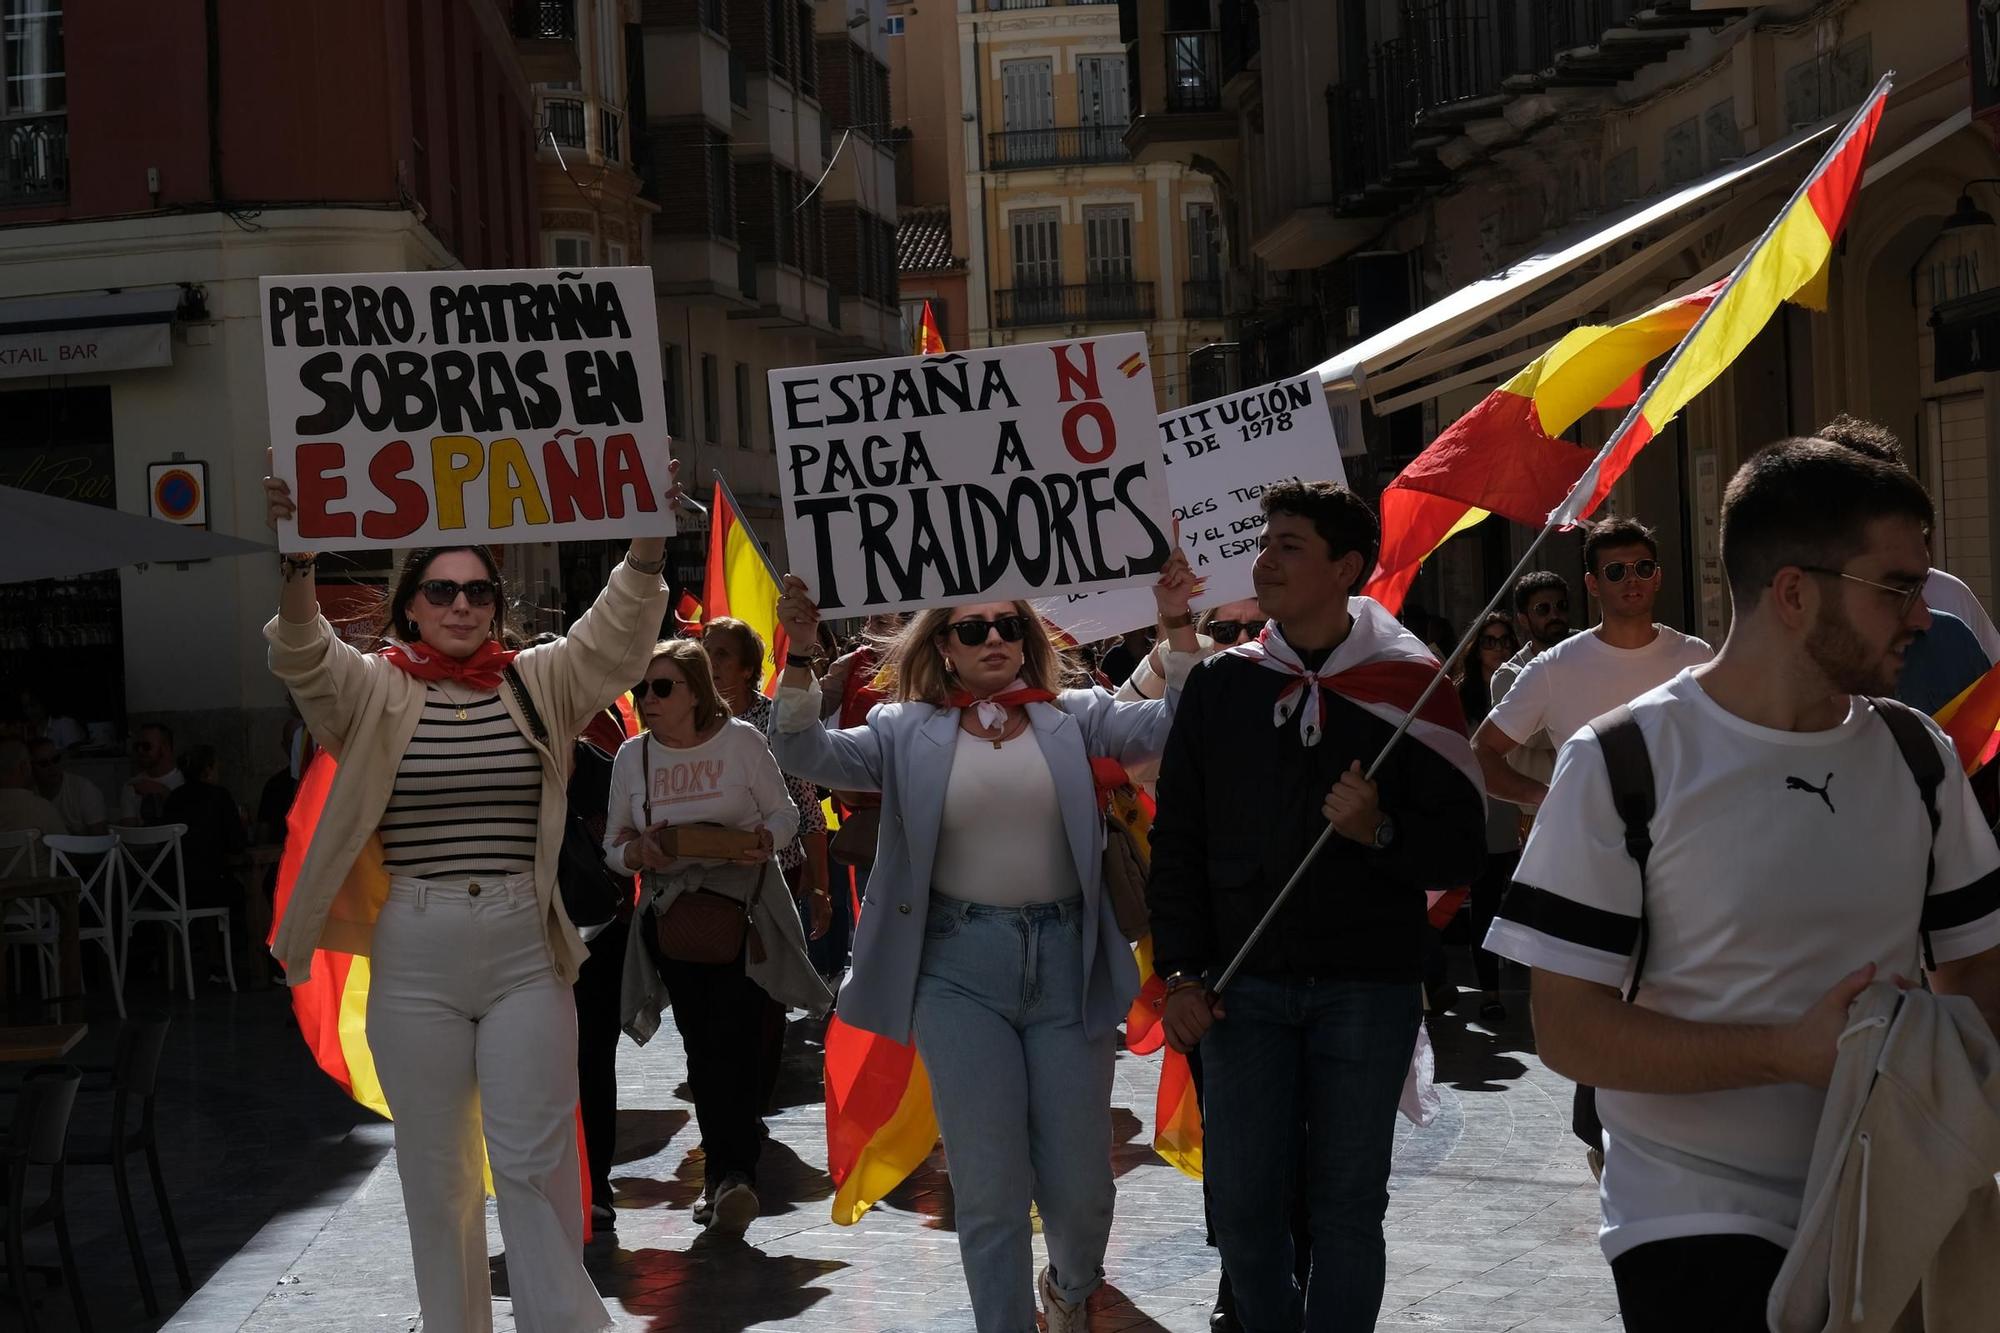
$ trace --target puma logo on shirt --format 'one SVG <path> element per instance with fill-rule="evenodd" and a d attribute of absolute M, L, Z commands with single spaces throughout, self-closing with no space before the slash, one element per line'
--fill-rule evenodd
<path fill-rule="evenodd" d="M 1816 786 L 1804 779 L 1794 776 L 1788 776 L 1786 780 L 1786 789 L 1791 790 L 1810 792 L 1819 796 L 1825 804 L 1830 813 L 1837 813 L 1828 793 L 1833 773 L 1829 772 L 1823 785 Z"/>

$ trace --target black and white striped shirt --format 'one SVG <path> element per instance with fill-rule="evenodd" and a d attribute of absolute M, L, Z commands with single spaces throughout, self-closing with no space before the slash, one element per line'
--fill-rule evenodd
<path fill-rule="evenodd" d="M 402 760 L 380 829 L 389 874 L 443 880 L 501 876 L 533 872 L 543 784 L 542 762 L 495 694 L 471 700 L 461 706 L 435 684 L 427 687 L 423 716 Z"/>

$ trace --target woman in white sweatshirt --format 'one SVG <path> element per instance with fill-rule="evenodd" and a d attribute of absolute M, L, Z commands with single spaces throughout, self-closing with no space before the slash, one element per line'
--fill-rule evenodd
<path fill-rule="evenodd" d="M 629 997 L 655 975 L 663 982 L 684 1046 L 704 1151 L 704 1193 L 693 1214 L 697 1223 L 739 1235 L 759 1213 L 755 1171 L 762 1144 L 762 1080 L 757 1059 L 760 1026 L 770 1000 L 822 1013 L 832 1000 L 807 958 L 803 932 L 774 852 L 793 840 L 801 817 L 761 731 L 733 718 L 715 686 L 707 656 L 699 640 L 659 642 L 634 695 L 646 731 L 622 746 L 614 765 L 605 832 L 606 862 L 617 872 L 641 874 L 641 897 L 627 957 L 628 1030 L 648 1036 L 658 1017 L 634 1024 Z M 737 957 L 724 962 L 697 962 L 669 956 L 658 929 L 682 894 L 719 894 L 743 906 L 748 921 Z M 757 832 L 757 842 L 733 863 L 671 856 L 661 842 L 664 830 L 691 824 Z"/>

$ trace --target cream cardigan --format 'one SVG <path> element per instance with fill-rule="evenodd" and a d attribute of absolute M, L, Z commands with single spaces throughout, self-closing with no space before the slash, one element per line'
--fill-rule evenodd
<path fill-rule="evenodd" d="M 337 761 L 338 768 L 272 947 L 292 986 L 308 980 L 314 949 L 366 955 L 387 884 L 377 830 L 405 751 L 422 714 L 426 686 L 378 655 L 365 654 L 345 643 L 323 616 L 298 624 L 275 616 L 265 627 L 271 669 L 290 691 L 312 735 Z M 534 874 L 551 955 L 560 980 L 571 984 L 589 952 L 561 908 L 554 882 L 567 811 L 566 788 L 572 752 L 569 738 L 644 673 L 667 609 L 668 590 L 658 574 L 643 574 L 621 561 L 598 599 L 564 639 L 522 651 L 513 663 L 556 741 L 554 750 L 536 743 L 511 691 L 503 686 L 498 697 L 542 759 L 544 779 Z"/>

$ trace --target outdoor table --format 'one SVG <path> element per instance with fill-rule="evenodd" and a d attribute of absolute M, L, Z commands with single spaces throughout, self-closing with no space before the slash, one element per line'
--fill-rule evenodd
<path fill-rule="evenodd" d="M 73 877 L 0 876 L 0 909 L 13 902 L 41 899 L 51 902 L 58 914 L 58 988 L 56 998 L 59 1019 L 80 1020 L 84 1017 L 79 938 L 79 902 L 82 892 L 81 882 Z M 0 997 L 8 993 L 8 951 L 0 948 Z"/>
<path fill-rule="evenodd" d="M 0 1028 L 0 1063 L 36 1063 L 56 1060 L 67 1054 L 79 1044 L 87 1033 L 87 1025 L 80 1022 Z"/>

